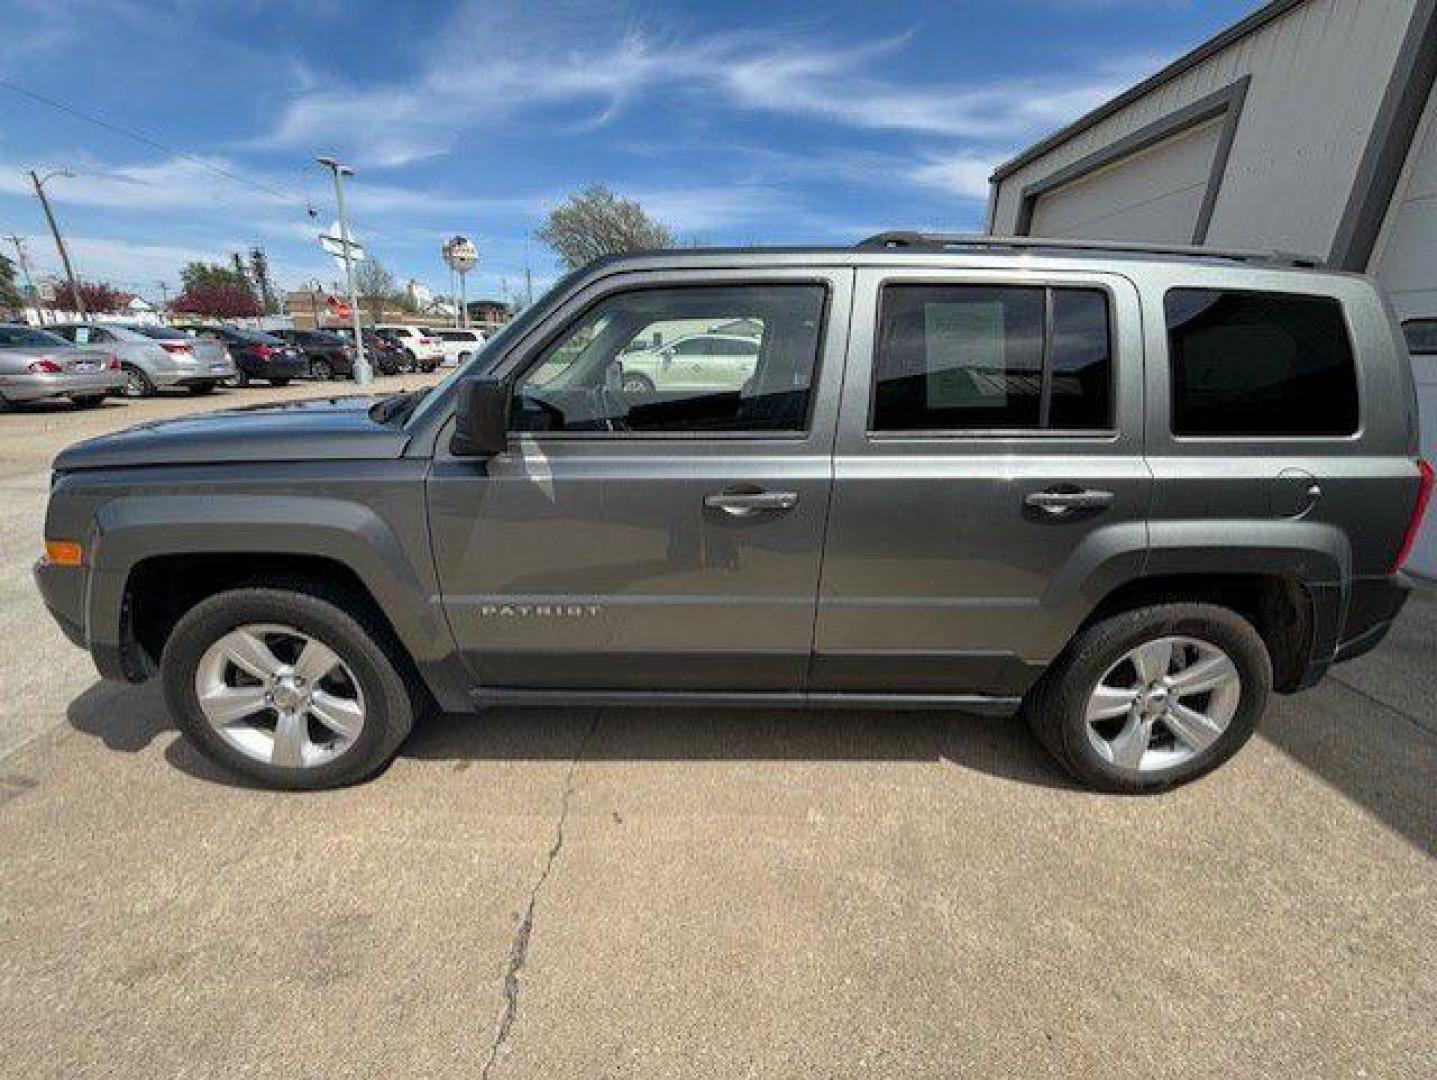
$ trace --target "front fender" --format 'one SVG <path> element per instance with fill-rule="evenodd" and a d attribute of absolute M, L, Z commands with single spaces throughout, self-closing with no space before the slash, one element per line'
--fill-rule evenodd
<path fill-rule="evenodd" d="M 96 513 L 91 573 L 86 598 L 87 635 L 96 664 L 106 677 L 124 677 L 121 650 L 127 581 L 143 560 L 156 556 L 216 554 L 317 557 L 342 563 L 355 573 L 378 604 L 444 709 L 466 707 L 468 683 L 456 658 L 453 640 L 438 604 L 424 529 L 408 550 L 389 523 L 368 505 L 344 499 L 317 496 L 222 494 L 125 495 L 106 502 Z"/>

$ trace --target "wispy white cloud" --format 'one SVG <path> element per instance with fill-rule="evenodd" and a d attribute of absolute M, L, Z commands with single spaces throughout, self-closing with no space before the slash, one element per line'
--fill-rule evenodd
<path fill-rule="evenodd" d="M 909 45 L 911 34 L 858 45 L 841 45 L 823 37 L 739 32 L 687 34 L 632 23 L 616 32 L 612 10 L 596 21 L 592 7 L 568 5 L 561 14 L 533 12 L 503 3 L 471 3 L 460 8 L 438 47 L 414 75 L 382 85 L 327 88 L 297 95 L 260 145 L 290 147 L 342 144 L 344 151 L 371 165 L 396 166 L 448 153 L 460 133 L 544 110 L 557 111 L 575 127 L 603 127 L 640 95 L 665 96 L 699 104 L 806 117 L 854 128 L 922 133 L 958 138 L 1012 141 L 1061 123 L 1100 103 L 1148 67 L 1146 59 L 1108 65 L 1093 73 L 1019 79 L 981 85 L 952 82 L 900 82 L 877 71 Z"/>

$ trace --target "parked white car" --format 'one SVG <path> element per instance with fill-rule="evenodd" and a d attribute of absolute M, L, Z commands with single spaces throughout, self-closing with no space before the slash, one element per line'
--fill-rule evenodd
<path fill-rule="evenodd" d="M 627 351 L 621 355 L 623 389 L 631 393 L 651 393 L 657 390 L 682 389 L 740 390 L 752 376 L 757 364 L 760 347 L 759 339 L 751 336 L 706 332 L 682 337 L 660 347 Z"/>
<path fill-rule="evenodd" d="M 381 324 L 374 327 L 376 332 L 391 339 L 405 351 L 407 358 L 412 365 L 425 371 L 432 371 L 445 361 L 445 353 L 441 341 L 425 328 L 412 326 L 391 324 Z"/>
<path fill-rule="evenodd" d="M 430 336 L 438 339 L 444 352 L 444 365 L 463 365 L 481 350 L 486 339 L 484 335 L 478 330 L 462 328 L 423 328 Z"/>

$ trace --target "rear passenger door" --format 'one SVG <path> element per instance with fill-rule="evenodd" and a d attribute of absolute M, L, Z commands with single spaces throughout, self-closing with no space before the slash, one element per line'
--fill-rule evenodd
<path fill-rule="evenodd" d="M 1122 276 L 1081 271 L 1023 272 L 907 267 L 862 269 L 857 276 L 853 324 L 836 449 L 833 500 L 821 581 L 810 687 L 819 691 L 1020 695 L 1107 589 L 1141 570 L 1151 480 L 1143 459 L 1141 323 L 1136 289 Z"/>

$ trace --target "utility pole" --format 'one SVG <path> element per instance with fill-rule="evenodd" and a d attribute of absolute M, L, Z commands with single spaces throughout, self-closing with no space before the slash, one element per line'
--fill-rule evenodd
<path fill-rule="evenodd" d="M 29 173 L 49 224 L 66 273 L 76 310 L 81 320 L 86 319 L 86 313 L 82 298 L 64 242 L 44 190 L 44 183 L 56 176 L 71 177 L 75 175 L 67 170 L 52 172 L 41 178 L 33 168 Z"/>
<path fill-rule="evenodd" d="M 354 273 L 350 233 L 347 218 L 342 177 L 355 174 L 353 169 L 332 158 L 321 157 L 317 159 L 318 163 L 331 170 L 334 180 L 343 254 L 343 258 L 349 294 L 356 355 L 354 374 L 356 383 L 363 386 L 372 383 L 370 367 L 364 351 L 359 304 Z"/>
<path fill-rule="evenodd" d="M 42 327 L 46 322 L 39 295 L 34 286 L 22 237 L 12 234 L 6 238 L 11 241 L 15 248 L 27 296 L 36 309 L 37 317 Z"/>
<path fill-rule="evenodd" d="M 162 300 L 162 312 L 168 317 L 169 306 L 168 285 L 164 280 L 159 280 L 157 284 L 161 292 Z"/>

